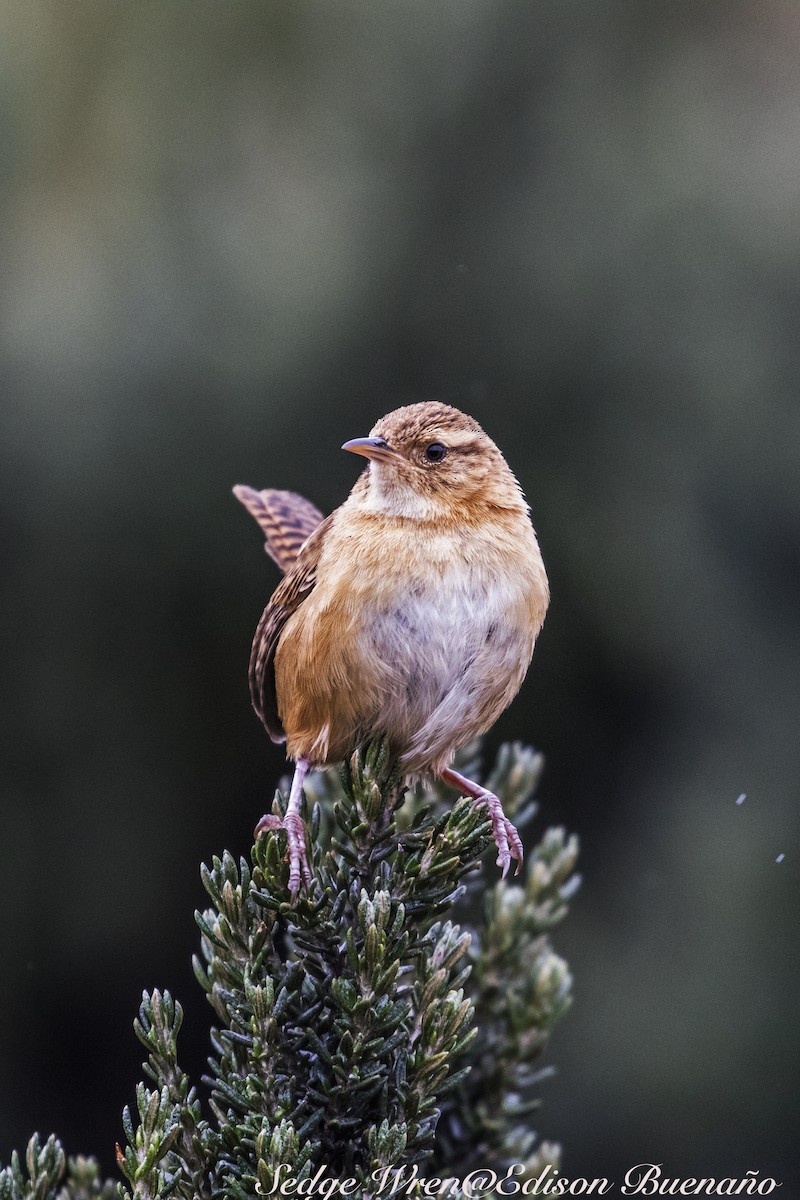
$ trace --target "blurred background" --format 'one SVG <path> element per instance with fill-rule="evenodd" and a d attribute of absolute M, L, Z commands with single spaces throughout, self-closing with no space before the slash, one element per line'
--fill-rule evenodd
<path fill-rule="evenodd" d="M 0 9 L 2 627 L 0 824 L 0 1162 L 34 1130 L 59 1132 L 71 1153 L 96 1153 L 108 1171 L 143 1057 L 130 1027 L 143 987 L 169 987 L 186 1007 L 181 1060 L 199 1078 L 211 1013 L 191 973 L 200 862 L 226 847 L 241 854 L 284 766 L 250 709 L 245 676 L 252 631 L 278 576 L 230 489 L 235 482 L 296 488 L 328 512 L 344 498 L 361 466 L 338 448 L 399 403 L 440 397 L 474 414 L 505 451 L 529 498 L 552 583 L 553 604 L 524 691 L 489 739 L 533 742 L 547 757 L 536 833 L 559 821 L 580 834 L 585 885 L 555 943 L 575 972 L 575 1007 L 548 1052 L 559 1073 L 546 1087 L 537 1129 L 565 1146 L 565 1173 L 617 1177 L 639 1161 L 661 1162 L 672 1176 L 771 1174 L 791 1190 L 797 1055 L 798 781 L 800 777 L 800 428 L 797 315 L 800 302 L 800 9 L 791 1 L 444 0 L 385 3 L 8 1 Z"/>

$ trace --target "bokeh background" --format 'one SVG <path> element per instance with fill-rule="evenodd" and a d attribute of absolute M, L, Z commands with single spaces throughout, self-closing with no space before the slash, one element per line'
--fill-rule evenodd
<path fill-rule="evenodd" d="M 240 854 L 284 764 L 250 712 L 245 675 L 252 630 L 277 576 L 230 488 L 235 482 L 296 488 L 330 511 L 348 492 L 360 465 L 338 448 L 400 402 L 450 399 L 477 417 L 506 452 L 531 501 L 552 583 L 553 603 L 528 682 L 490 739 L 532 741 L 547 757 L 538 827 L 561 821 L 581 835 L 585 885 L 556 941 L 576 973 L 575 1008 L 554 1039 L 539 1131 L 564 1143 L 566 1173 L 617 1177 L 642 1160 L 682 1177 L 760 1172 L 792 1185 L 798 1040 L 798 780 L 800 776 L 800 360 L 800 10 L 792 0 L 335 2 L 6 0 L 0 11 L 2 402 L 0 458 L 2 529 L 2 767 L 0 771 L 0 1161 L 37 1128 L 112 1166 L 122 1104 L 132 1102 L 142 1056 L 130 1027 L 143 986 L 169 986 L 186 1006 L 182 1060 L 201 1075 L 210 1014 L 192 976 L 199 861 L 227 847 Z"/>

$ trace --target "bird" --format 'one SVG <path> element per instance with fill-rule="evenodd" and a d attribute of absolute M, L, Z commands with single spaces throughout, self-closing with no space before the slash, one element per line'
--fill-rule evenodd
<path fill-rule="evenodd" d="M 360 746 L 381 737 L 408 780 L 439 779 L 487 807 L 504 879 L 513 860 L 520 871 L 524 844 L 497 796 L 452 768 L 455 752 L 488 730 L 516 696 L 526 674 L 549 602 L 548 579 L 526 499 L 503 454 L 474 418 L 443 402 L 427 401 L 397 408 L 377 421 L 368 436 L 347 440 L 341 448 L 368 460 L 346 500 L 327 517 L 307 499 L 290 491 L 235 486 L 234 494 L 258 522 L 266 539 L 265 548 L 284 573 L 257 625 L 250 656 L 249 683 L 253 708 L 274 742 L 283 743 L 295 767 L 284 819 L 268 813 L 257 824 L 255 834 L 283 825 L 287 834 L 290 895 L 312 886 L 301 808 L 303 783 L 309 770 L 349 758 Z"/>

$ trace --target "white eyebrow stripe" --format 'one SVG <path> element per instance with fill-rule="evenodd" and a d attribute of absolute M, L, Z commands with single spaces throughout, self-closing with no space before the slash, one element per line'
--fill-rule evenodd
<path fill-rule="evenodd" d="M 463 448 L 469 445 L 477 445 L 480 439 L 479 435 L 471 431 L 456 431 L 433 435 L 446 446 L 454 449 Z"/>

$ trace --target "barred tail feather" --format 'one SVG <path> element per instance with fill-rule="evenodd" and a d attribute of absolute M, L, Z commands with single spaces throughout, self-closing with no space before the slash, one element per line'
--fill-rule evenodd
<path fill-rule="evenodd" d="M 233 488 L 234 495 L 258 523 L 266 539 L 265 549 L 284 573 L 293 565 L 304 542 L 323 520 L 323 514 L 308 500 L 296 493 L 274 489 L 265 489 L 258 491 L 246 485 L 238 485 Z"/>

